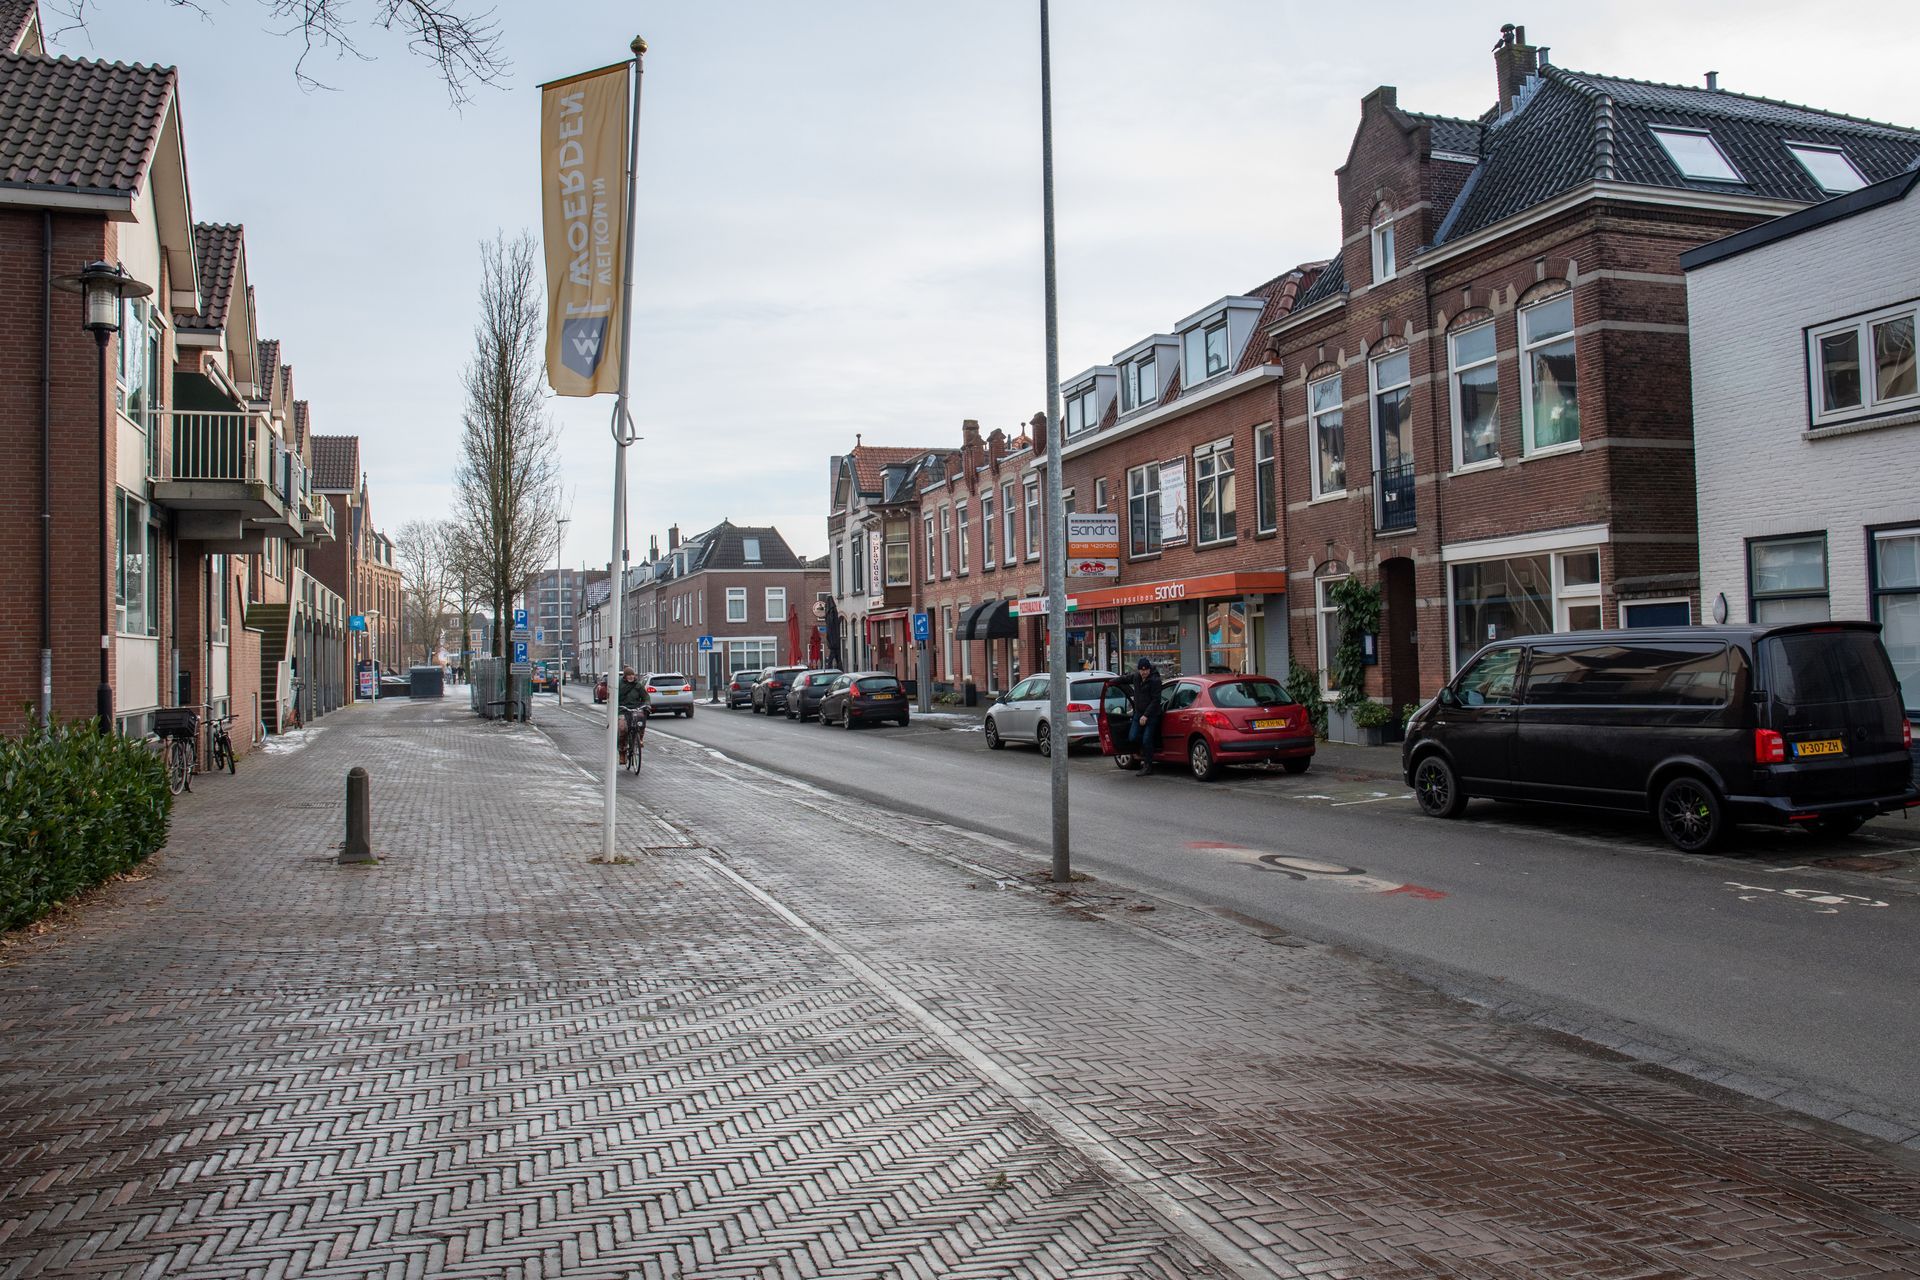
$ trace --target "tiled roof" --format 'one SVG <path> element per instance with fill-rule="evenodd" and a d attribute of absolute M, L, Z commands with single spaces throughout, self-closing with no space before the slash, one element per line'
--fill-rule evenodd
<path fill-rule="evenodd" d="M 1329 298 L 1343 293 L 1346 288 L 1341 255 L 1336 253 L 1327 262 L 1310 285 L 1302 291 L 1295 304 L 1294 310 L 1303 310 Z"/>
<path fill-rule="evenodd" d="M 0 185 L 46 189 L 72 193 L 135 196 L 141 189 L 148 164 L 158 144 L 175 89 L 176 72 L 171 68 L 0 53 Z"/>
<path fill-rule="evenodd" d="M 1267 355 L 1266 336 L 1268 329 L 1297 307 L 1303 288 L 1310 287 L 1316 277 L 1324 269 L 1325 263 L 1308 263 L 1295 268 L 1249 292 L 1246 296 L 1265 298 L 1267 303 L 1245 345 L 1236 373 L 1241 373 L 1266 362 Z"/>
<path fill-rule="evenodd" d="M 309 401 L 299 400 L 293 404 L 292 422 L 296 447 L 306 442 L 309 427 L 310 411 Z"/>
<path fill-rule="evenodd" d="M 11 51 L 17 49 L 37 15 L 37 0 L 0 0 L 0 49 Z"/>
<path fill-rule="evenodd" d="M 1841 148 L 1869 183 L 1899 174 L 1920 157 L 1920 132 L 1830 112 L 1718 90 L 1657 84 L 1582 73 L 1549 65 L 1517 110 L 1487 126 L 1482 137 L 1482 159 L 1443 222 L 1436 243 L 1449 243 L 1592 180 L 1813 203 L 1828 198 L 1785 147 L 1790 140 Z M 1707 131 L 1743 180 L 1738 182 L 1703 181 L 1682 176 L 1650 130 L 1662 124 Z"/>
<path fill-rule="evenodd" d="M 759 568 L 777 570 L 803 568 L 804 562 L 792 551 L 775 527 L 742 527 L 724 521 L 719 525 L 687 540 L 698 552 L 692 563 L 694 571 L 725 569 Z M 745 555 L 742 541 L 747 538 L 757 538 L 760 543 L 760 560 L 749 562 Z"/>
<path fill-rule="evenodd" d="M 1450 117 L 1408 112 L 1412 118 L 1430 126 L 1430 141 L 1432 150 L 1478 157 L 1481 150 L 1481 137 L 1484 126 L 1479 122 Z"/>
<path fill-rule="evenodd" d="M 360 473 L 358 436 L 348 435 L 340 436 L 316 435 L 312 437 L 312 482 L 315 488 L 330 491 L 351 491 L 356 487 Z"/>
<path fill-rule="evenodd" d="M 256 363 L 259 394 L 263 397 L 270 395 L 273 381 L 280 366 L 280 340 L 269 339 L 260 341 L 257 346 L 257 358 Z"/>
<path fill-rule="evenodd" d="M 200 287 L 200 309 L 197 315 L 176 313 L 176 325 L 183 331 L 216 332 L 223 330 L 230 305 L 236 273 L 242 254 L 244 234 L 242 225 L 197 223 L 194 228 L 194 241 Z"/>
<path fill-rule="evenodd" d="M 869 446 L 859 445 L 852 450 L 850 456 L 854 459 L 856 479 L 861 493 L 880 494 L 884 487 L 884 470 L 890 464 L 914 462 L 927 453 L 942 451 L 922 448 L 891 446 Z"/>

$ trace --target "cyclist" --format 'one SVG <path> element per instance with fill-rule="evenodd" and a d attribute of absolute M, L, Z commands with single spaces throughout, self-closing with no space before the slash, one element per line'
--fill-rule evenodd
<path fill-rule="evenodd" d="M 650 701 L 646 688 L 633 667 L 627 664 L 622 670 L 618 691 L 618 707 L 622 716 L 621 763 L 626 764 L 630 740 L 636 732 L 644 736 L 644 721 Z"/>

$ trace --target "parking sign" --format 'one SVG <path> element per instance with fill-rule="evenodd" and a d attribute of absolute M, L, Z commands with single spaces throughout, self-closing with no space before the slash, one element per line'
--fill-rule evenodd
<path fill-rule="evenodd" d="M 527 629 L 529 624 L 528 612 L 526 608 L 515 608 L 513 614 L 513 629 L 523 631 Z"/>
<path fill-rule="evenodd" d="M 930 636 L 930 615 L 925 612 L 918 612 L 912 615 L 912 625 L 913 639 L 917 642 L 926 642 Z"/>
<path fill-rule="evenodd" d="M 513 641 L 513 662 L 518 663 L 527 663 L 528 659 L 528 641 Z"/>

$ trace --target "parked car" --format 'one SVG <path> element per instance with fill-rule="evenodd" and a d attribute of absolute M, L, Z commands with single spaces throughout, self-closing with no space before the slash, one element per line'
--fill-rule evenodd
<path fill-rule="evenodd" d="M 783 703 L 787 718 L 803 722 L 818 715 L 820 703 L 833 682 L 843 673 L 837 669 L 804 670 L 790 680 Z"/>
<path fill-rule="evenodd" d="M 595 703 L 603 703 L 607 701 L 609 696 L 608 679 L 604 674 L 598 677 L 594 688 L 593 699 Z"/>
<path fill-rule="evenodd" d="M 728 709 L 736 709 L 743 706 L 752 707 L 752 689 L 763 673 L 763 669 L 744 669 L 734 673 L 729 680 L 726 692 L 725 704 Z"/>
<path fill-rule="evenodd" d="M 1222 766 L 1276 762 L 1293 775 L 1309 769 L 1316 746 L 1312 723 L 1306 709 L 1293 701 L 1279 681 L 1263 675 L 1209 674 L 1173 678 L 1163 684 L 1161 737 L 1154 763 L 1185 763 L 1195 778 L 1204 782 L 1217 777 Z M 1103 687 L 1099 729 L 1101 749 L 1125 769 L 1139 762 L 1130 747 L 1131 704 L 1126 687 L 1110 682 Z"/>
<path fill-rule="evenodd" d="M 1434 817 L 1457 818 L 1470 797 L 1529 800 L 1649 812 L 1670 844 L 1687 853 L 1708 850 L 1736 823 L 1795 825 L 1835 837 L 1850 834 L 1874 814 L 1920 805 L 1912 774 L 1911 731 L 1877 622 L 1823 622 L 1771 627 L 1756 625 L 1583 632 L 1519 637 L 1486 646 L 1410 721 L 1402 752 L 1405 775 L 1422 809 Z"/>
<path fill-rule="evenodd" d="M 868 671 L 840 674 L 834 679 L 820 702 L 818 715 L 821 725 L 839 723 L 842 728 L 850 730 L 860 723 L 872 721 L 892 721 L 904 727 L 909 723 L 909 708 L 904 689 L 897 677 L 888 672 Z"/>
<path fill-rule="evenodd" d="M 1026 678 L 1001 695 L 989 709 L 983 728 L 987 747 L 994 750 L 1002 749 L 1007 742 L 1033 742 L 1043 756 L 1051 756 L 1053 734 L 1050 717 L 1051 678 L 1044 673 Z M 1068 683 L 1067 724 L 1068 747 L 1099 743 L 1098 709 L 1105 683 L 1118 677 L 1117 673 L 1106 671 L 1072 672 Z"/>
<path fill-rule="evenodd" d="M 644 679 L 644 686 L 648 695 L 648 704 L 652 715 L 672 714 L 691 718 L 694 713 L 694 684 L 683 674 L 675 672 L 648 672 Z"/>
<path fill-rule="evenodd" d="M 754 713 L 771 715 L 784 710 L 787 690 L 792 679 L 807 669 L 800 666 L 776 666 L 765 669 L 751 691 L 751 709 Z"/>

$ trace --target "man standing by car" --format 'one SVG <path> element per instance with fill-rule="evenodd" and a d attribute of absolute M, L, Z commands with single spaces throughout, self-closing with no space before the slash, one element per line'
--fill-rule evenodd
<path fill-rule="evenodd" d="M 1134 675 L 1119 682 L 1129 686 L 1131 702 L 1130 743 L 1137 745 L 1140 762 L 1137 772 L 1143 776 L 1151 773 L 1153 760 L 1159 746 L 1162 713 L 1162 682 L 1151 662 L 1144 658 L 1138 661 Z"/>
<path fill-rule="evenodd" d="M 622 763 L 625 763 L 629 740 L 633 731 L 633 721 L 641 709 L 649 704 L 647 691 L 634 668 L 629 665 L 623 666 L 618 691 L 618 706 L 622 719 Z"/>

